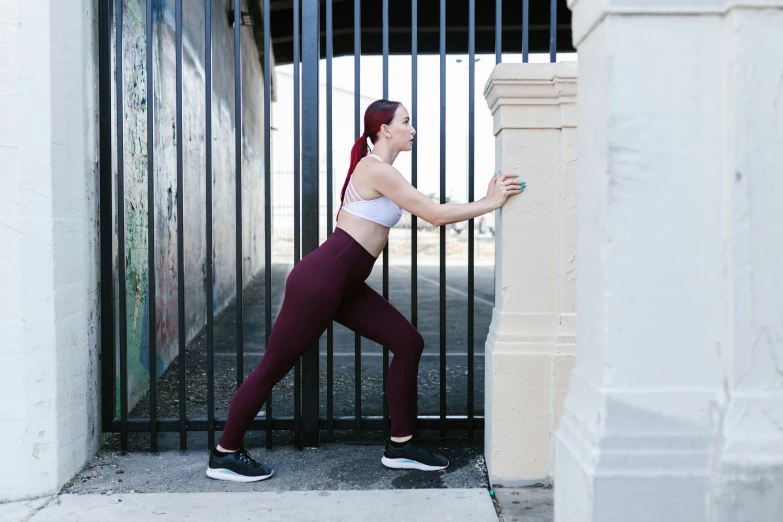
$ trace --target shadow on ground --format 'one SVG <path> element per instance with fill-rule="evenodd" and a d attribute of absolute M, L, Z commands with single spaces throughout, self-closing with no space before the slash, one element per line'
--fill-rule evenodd
<path fill-rule="evenodd" d="M 318 448 L 295 449 L 288 433 L 275 434 L 276 444 L 270 451 L 252 443 L 257 437 L 251 436 L 248 449 L 254 457 L 275 469 L 275 475 L 272 479 L 258 483 L 246 484 L 212 480 L 205 476 L 207 466 L 206 433 L 189 434 L 190 447 L 205 448 L 179 451 L 177 433 L 162 433 L 159 442 L 162 451 L 154 453 L 140 451 L 122 452 L 105 447 L 92 458 L 85 469 L 63 488 L 62 493 L 83 494 L 231 491 L 355 490 L 443 488 L 487 488 L 487 476 L 483 455 L 483 431 L 477 430 L 475 439 L 469 439 L 462 433 L 451 432 L 444 438 L 427 430 L 419 433 L 422 440 L 429 448 L 450 457 L 450 468 L 441 472 L 428 472 L 387 469 L 381 463 L 384 440 L 377 432 L 365 431 L 360 438 L 352 432 L 335 431 L 335 442 L 325 442 Z"/>

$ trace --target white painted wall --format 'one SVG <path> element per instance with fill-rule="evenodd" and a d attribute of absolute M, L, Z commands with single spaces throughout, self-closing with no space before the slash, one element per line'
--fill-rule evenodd
<path fill-rule="evenodd" d="M 32 497 L 56 492 L 85 462 L 97 446 L 100 434 L 98 394 L 99 348 L 97 85 L 97 21 L 95 1 L 83 0 L 49 2 L 41 0 L 1 0 L 0 5 L 0 247 L 0 286 L 4 295 L 0 305 L 0 327 L 4 338 L 0 352 L 0 433 L 5 471 L 0 474 L 0 501 Z"/>
<path fill-rule="evenodd" d="M 579 189 L 577 334 L 580 344 L 557 444 L 556 521 L 598 521 L 780 521 L 783 510 L 783 285 L 779 271 L 783 263 L 783 80 L 783 2 L 711 0 L 572 0 L 574 39 L 580 56 L 579 107 Z"/>

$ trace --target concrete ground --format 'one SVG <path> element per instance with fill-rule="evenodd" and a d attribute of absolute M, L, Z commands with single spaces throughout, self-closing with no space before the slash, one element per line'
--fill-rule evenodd
<path fill-rule="evenodd" d="M 213 520 L 219 517 L 229 520 L 256 520 L 260 516 L 272 521 L 332 521 L 397 520 L 494 522 L 553 522 L 553 492 L 551 487 L 528 487 L 515 489 L 505 488 L 489 492 L 484 488 L 375 490 L 371 491 L 340 490 L 224 492 L 176 493 L 139 493 L 133 490 L 73 495 L 66 494 L 29 501 L 0 504 L 0 520 L 15 522 L 58 520 L 101 521 L 109 519 L 134 521 L 152 518 L 156 520 Z"/>
<path fill-rule="evenodd" d="M 301 522 L 324 522 L 394 521 L 403 520 L 428 522 L 437 521 L 493 522 L 497 520 L 492 502 L 486 490 L 455 489 L 449 490 L 346 491 L 308 491 L 243 493 L 115 494 L 110 495 L 60 496 L 34 502 L 0 505 L 0 519 L 9 521 L 74 521 L 85 522 L 109 520 L 135 522 L 139 520 L 171 521 L 252 520 Z"/>
<path fill-rule="evenodd" d="M 351 432 L 336 432 L 339 442 L 322 443 L 320 448 L 298 450 L 287 440 L 283 439 L 270 450 L 248 444 L 248 449 L 255 458 L 275 469 L 275 476 L 270 480 L 248 484 L 211 480 L 205 474 L 208 458 L 206 439 L 193 441 L 193 449 L 182 452 L 175 449 L 179 445 L 175 434 L 164 434 L 160 441 L 161 449 L 170 448 L 155 454 L 146 451 L 120 452 L 104 448 L 61 490 L 64 494 L 153 493 L 231 492 L 317 490 L 378 490 L 401 489 L 487 489 L 487 478 L 483 455 L 483 433 L 477 431 L 477 438 L 469 441 L 462 433 L 451 433 L 441 440 L 437 432 L 421 431 L 421 438 L 428 447 L 449 457 L 451 466 L 442 472 L 423 472 L 407 470 L 391 470 L 382 465 L 383 440 L 378 432 L 368 431 L 359 438 Z"/>
<path fill-rule="evenodd" d="M 499 510 L 498 517 L 500 522 L 552 522 L 554 519 L 553 490 L 551 486 L 543 487 L 532 486 L 523 488 L 494 488 L 493 493 Z"/>

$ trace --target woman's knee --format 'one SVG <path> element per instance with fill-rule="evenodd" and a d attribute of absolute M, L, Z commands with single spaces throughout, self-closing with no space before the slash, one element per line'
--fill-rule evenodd
<path fill-rule="evenodd" d="M 414 357 L 419 358 L 423 352 L 424 346 L 424 339 L 418 330 L 411 325 L 406 331 L 400 343 L 402 348 L 409 354 Z"/>

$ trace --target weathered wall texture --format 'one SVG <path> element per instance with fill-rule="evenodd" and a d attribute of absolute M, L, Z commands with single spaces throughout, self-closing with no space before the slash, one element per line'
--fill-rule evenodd
<path fill-rule="evenodd" d="M 0 475 L 0 501 L 37 496 L 56 492 L 92 455 L 100 438 L 99 395 L 99 311 L 97 75 L 97 17 L 93 0 L 44 1 L 6 0 L 0 3 L 0 232 L 0 286 L 2 293 L 0 320 L 3 337 L 0 353 L 0 437 L 5 470 Z"/>
<path fill-rule="evenodd" d="M 576 220 L 576 103 L 577 65 L 572 61 L 556 64 L 501 64 L 495 67 L 484 93 L 493 116 L 496 141 L 496 165 L 500 171 L 518 174 L 527 184 L 526 192 L 511 199 L 498 213 L 496 247 L 496 301 L 486 346 L 485 385 L 485 455 L 491 483 L 509 486 L 551 481 L 554 467 L 554 435 L 561 413 L 575 354 Z"/>
<path fill-rule="evenodd" d="M 574 37 L 580 58 L 579 107 L 578 355 L 557 441 L 556 521 L 653 522 L 779 522 L 783 514 L 783 227 L 783 2 L 732 0 L 572 0 Z"/>
<path fill-rule="evenodd" d="M 147 130 L 145 4 L 142 0 L 128 0 L 123 13 L 123 73 L 125 208 L 126 227 L 128 380 L 131 408 L 149 387 L 148 307 L 147 176 Z M 153 325 L 157 333 L 157 370 L 160 375 L 176 355 L 178 337 L 177 268 L 176 112 L 175 67 L 176 61 L 174 0 L 155 2 L 154 79 L 155 101 L 155 155 L 156 315 Z M 206 323 L 205 289 L 208 254 L 206 250 L 205 124 L 204 15 L 203 3 L 184 2 L 183 62 L 184 210 L 186 339 L 190 340 Z M 213 311 L 218 313 L 234 298 L 236 275 L 235 247 L 236 197 L 235 189 L 234 32 L 228 21 L 229 0 L 219 0 L 212 3 L 213 98 L 212 102 L 214 294 Z M 263 270 L 264 257 L 263 130 L 263 77 L 256 43 L 249 28 L 242 28 L 243 119 L 242 164 L 243 278 L 245 282 Z M 113 162 L 116 170 L 116 135 Z M 119 381 L 116 407 L 119 412 Z"/>

